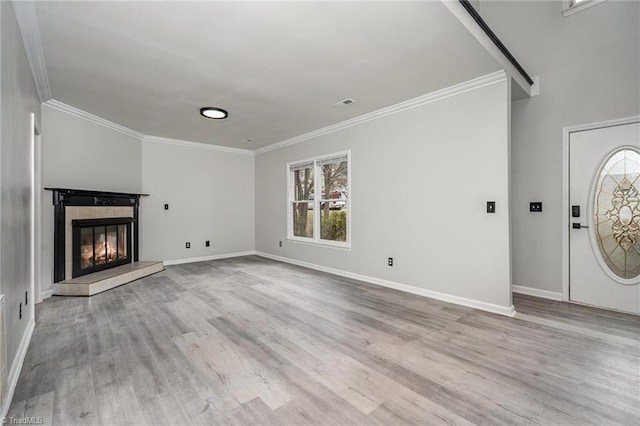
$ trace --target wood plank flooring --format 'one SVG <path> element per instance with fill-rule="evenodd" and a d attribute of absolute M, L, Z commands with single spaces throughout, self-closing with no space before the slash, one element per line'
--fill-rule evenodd
<path fill-rule="evenodd" d="M 640 425 L 640 317 L 521 296 L 515 298 L 517 318 L 502 317 L 253 256 L 175 266 L 157 274 L 89 298 L 52 297 L 36 307 L 37 324 L 8 416 L 13 418 L 42 417 L 44 424 L 158 424 L 317 425 L 484 424 L 600 424 Z"/>

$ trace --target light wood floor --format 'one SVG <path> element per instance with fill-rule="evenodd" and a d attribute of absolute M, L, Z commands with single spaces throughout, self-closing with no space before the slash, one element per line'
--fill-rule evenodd
<path fill-rule="evenodd" d="M 251 256 L 242 258 L 174 266 L 158 274 L 90 298 L 53 297 L 37 306 L 37 324 L 8 416 L 41 416 L 46 424 L 243 424 L 250 425 L 443 424 L 640 424 L 640 317 L 526 297 L 515 297 L 518 318 L 503 317 Z"/>

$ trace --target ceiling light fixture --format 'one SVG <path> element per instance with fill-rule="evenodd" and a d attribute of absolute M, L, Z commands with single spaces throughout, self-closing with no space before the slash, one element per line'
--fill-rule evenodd
<path fill-rule="evenodd" d="M 204 107 L 200 109 L 200 113 L 203 117 L 211 119 L 224 119 L 228 117 L 228 112 L 225 110 L 220 108 L 212 107 Z"/>

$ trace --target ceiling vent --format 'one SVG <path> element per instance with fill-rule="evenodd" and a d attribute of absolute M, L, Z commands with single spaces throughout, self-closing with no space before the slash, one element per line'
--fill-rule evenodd
<path fill-rule="evenodd" d="M 352 104 L 356 102 L 354 99 L 348 98 L 334 104 L 334 106 L 336 106 L 340 107 L 345 106 Z"/>

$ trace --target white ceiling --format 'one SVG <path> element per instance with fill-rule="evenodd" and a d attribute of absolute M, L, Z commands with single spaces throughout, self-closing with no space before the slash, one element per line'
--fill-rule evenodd
<path fill-rule="evenodd" d="M 47 74 L 53 98 L 57 100 L 145 134 L 240 148 L 255 149 L 277 142 L 498 70 L 500 66 L 441 2 L 176 2 L 38 2 L 36 8 Z M 220 121 L 202 119 L 198 113 L 201 106 L 215 106 L 227 109 L 231 117 Z M 353 97 L 357 102 L 348 106 L 337 107 L 332 104 Z"/>

